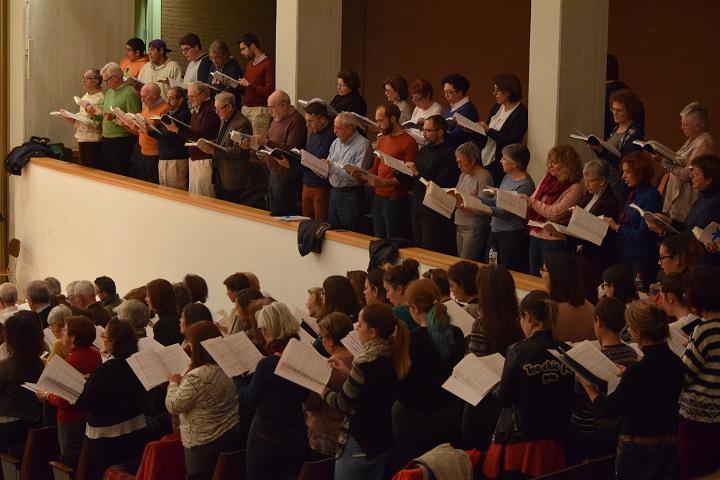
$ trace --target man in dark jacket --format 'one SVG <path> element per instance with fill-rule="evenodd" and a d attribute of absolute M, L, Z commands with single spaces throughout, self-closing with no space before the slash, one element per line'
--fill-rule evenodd
<path fill-rule="evenodd" d="M 182 190 L 188 191 L 188 150 L 184 145 L 185 139 L 167 129 L 165 124 L 157 121 L 155 125 L 159 133 L 149 129 L 147 134 L 157 140 L 159 152 L 158 172 L 160 185 L 164 185 Z M 187 93 L 180 87 L 172 87 L 167 92 L 167 103 L 170 108 L 166 114 L 184 123 L 190 124 L 191 114 L 186 102 Z"/>

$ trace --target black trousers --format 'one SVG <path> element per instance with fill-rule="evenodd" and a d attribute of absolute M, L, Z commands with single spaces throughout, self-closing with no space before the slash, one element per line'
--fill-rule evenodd
<path fill-rule="evenodd" d="M 159 174 L 158 172 L 159 156 L 155 155 L 153 156 L 149 156 L 141 154 L 138 163 L 138 173 L 139 179 L 152 183 L 159 184 Z"/>
<path fill-rule="evenodd" d="M 487 251 L 494 246 L 498 253 L 498 264 L 502 265 L 511 270 L 523 273 L 528 273 L 529 269 L 528 252 L 529 254 L 529 236 L 526 229 L 503 232 L 491 232 L 489 238 Z"/>
<path fill-rule="evenodd" d="M 98 169 L 102 168 L 101 142 L 78 142 L 79 156 L 79 164 L 85 166 Z"/>
<path fill-rule="evenodd" d="M 411 224 L 414 243 L 418 246 L 425 249 L 450 255 L 455 254 L 454 241 L 455 235 L 453 231 L 454 226 L 450 220 L 443 216 L 422 206 L 412 204 Z"/>
<path fill-rule="evenodd" d="M 101 142 L 102 164 L 102 169 L 114 173 L 122 175 L 129 176 L 131 171 L 131 158 L 134 149 L 137 143 L 137 137 L 133 136 L 113 138 L 103 137 Z"/>

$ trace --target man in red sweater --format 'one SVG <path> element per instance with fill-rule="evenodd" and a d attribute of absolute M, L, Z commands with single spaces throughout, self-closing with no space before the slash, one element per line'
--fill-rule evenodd
<path fill-rule="evenodd" d="M 268 107 L 268 98 L 275 89 L 275 69 L 274 62 L 261 51 L 258 36 L 249 33 L 242 36 L 238 43 L 241 53 L 248 61 L 245 67 L 245 76 L 239 79 L 240 87 L 244 96 L 244 100 L 241 113 L 250 120 L 254 135 L 262 135 L 267 132 L 271 119 Z"/>

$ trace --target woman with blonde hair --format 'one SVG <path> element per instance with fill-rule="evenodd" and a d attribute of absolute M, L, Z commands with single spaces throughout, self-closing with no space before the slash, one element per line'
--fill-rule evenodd
<path fill-rule="evenodd" d="M 405 323 L 397 318 L 389 305 L 371 304 L 361 309 L 356 327 L 359 340 L 363 345 L 363 350 L 356 356 L 350 370 L 340 362 L 331 360 L 331 367 L 348 377 L 339 393 L 326 388 L 323 397 L 331 407 L 344 413 L 346 417 L 341 427 L 338 447 L 341 452 L 335 463 L 335 478 L 346 480 L 382 480 L 394 446 L 391 410 L 397 395 L 400 381 L 407 376 L 410 367 L 409 348 L 409 332 Z"/>
<path fill-rule="evenodd" d="M 527 220 L 543 223 L 548 222 L 562 223 L 567 221 L 570 216 L 569 208 L 577 205 L 582 196 L 582 163 L 578 154 L 570 145 L 557 145 L 548 151 L 547 166 L 547 172 L 533 194 L 529 197 L 523 194 L 517 194 L 528 202 Z M 566 237 L 554 229 L 531 226 L 530 231 L 529 262 L 530 274 L 538 276 L 545 257 L 548 253 L 567 250 Z"/>
<path fill-rule="evenodd" d="M 459 438 L 460 411 L 457 399 L 450 393 L 442 388 L 442 384 L 451 376 L 453 367 L 463 358 L 465 348 L 463 332 L 453 324 L 445 305 L 441 301 L 441 294 L 437 286 L 429 279 L 419 279 L 411 283 L 406 290 L 406 298 L 413 318 L 419 327 L 410 334 L 410 370 L 400 384 L 400 390 L 392 412 L 398 465 L 402 465 L 438 445 L 445 443 L 456 443 Z"/>

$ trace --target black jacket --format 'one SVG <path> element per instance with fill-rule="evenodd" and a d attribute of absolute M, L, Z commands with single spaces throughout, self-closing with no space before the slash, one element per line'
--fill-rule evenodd
<path fill-rule="evenodd" d="M 160 160 L 168 160 L 187 159 L 189 155 L 188 151 L 184 144 L 186 140 L 173 132 L 169 132 L 162 122 L 153 123 L 160 132 L 160 134 L 150 129 L 148 131 L 149 136 L 157 140 Z M 190 124 L 191 114 L 186 102 L 176 111 L 166 113 L 186 124 Z"/>
<path fill-rule="evenodd" d="M 528 112 L 527 108 L 524 104 L 520 103 L 507 118 L 500 130 L 487 129 L 487 136 L 496 142 L 495 159 L 496 162 L 502 158 L 502 149 L 506 146 L 515 143 L 522 143 L 523 138 L 528 128 Z M 498 111 L 502 106 L 496 103 L 491 110 L 485 123 L 489 124 L 491 119 Z"/>
<path fill-rule="evenodd" d="M 155 324 L 153 328 L 154 332 L 154 339 L 162 345 L 167 346 L 177 343 L 180 344 L 183 340 L 183 336 L 179 328 L 179 316 L 173 312 L 169 313 L 158 314 L 159 319 Z"/>

